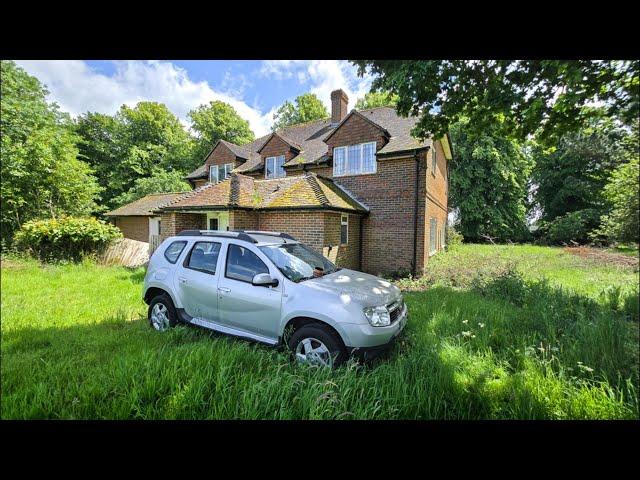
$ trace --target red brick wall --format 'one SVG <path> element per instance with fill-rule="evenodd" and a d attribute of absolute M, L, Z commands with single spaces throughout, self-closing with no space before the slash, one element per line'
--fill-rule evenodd
<path fill-rule="evenodd" d="M 234 210 L 230 211 L 229 220 L 229 226 L 230 230 L 257 230 L 259 223 L 258 217 L 260 215 L 256 212 L 240 210 Z"/>
<path fill-rule="evenodd" d="M 386 142 L 382 130 L 358 115 L 353 115 L 326 141 L 331 155 L 334 147 L 349 145 L 373 141 L 376 141 L 377 145 L 376 150 L 382 148 Z"/>
<path fill-rule="evenodd" d="M 183 230 L 192 229 L 206 229 L 206 214 L 183 213 L 179 212 L 169 212 L 161 214 L 161 237 L 163 240 L 178 233 Z"/>
<path fill-rule="evenodd" d="M 341 213 L 325 213 L 325 232 L 324 245 L 332 247 L 330 252 L 327 252 L 327 257 L 339 266 L 356 270 L 360 270 L 359 252 L 360 246 L 360 227 L 360 215 L 348 214 L 348 240 L 346 245 L 340 244 L 341 220 Z"/>
<path fill-rule="evenodd" d="M 321 253 L 324 245 L 324 213 L 317 211 L 291 212 L 290 211 L 279 211 L 275 212 L 260 212 L 259 216 L 258 227 L 259 230 L 273 231 L 288 233 L 298 240 Z"/>
<path fill-rule="evenodd" d="M 135 240 L 145 242 L 149 242 L 149 217 L 143 216 L 128 216 L 124 217 L 114 217 L 114 223 L 122 232 L 124 237 Z"/>
<path fill-rule="evenodd" d="M 240 161 L 236 161 L 236 156 L 228 147 L 221 143 L 219 143 L 213 151 L 209 155 L 205 161 L 205 165 L 222 165 L 228 163 L 233 163 L 235 167 L 240 165 Z"/>
<path fill-rule="evenodd" d="M 446 165 L 447 161 L 440 141 L 435 141 L 434 146 L 436 153 L 436 166 L 435 173 L 432 168 L 431 151 L 427 153 L 427 171 L 425 176 L 427 185 L 426 206 L 426 215 L 425 242 L 424 246 L 425 252 L 425 257 L 428 263 L 428 257 L 430 233 L 430 224 L 429 219 L 434 217 L 437 221 L 436 234 L 436 246 L 439 251 L 443 248 L 442 241 L 442 233 L 446 227 L 448 207 L 448 197 L 446 175 Z"/>
<path fill-rule="evenodd" d="M 284 155 L 285 157 L 285 162 L 289 161 L 296 156 L 296 153 L 292 151 L 291 147 L 285 142 L 276 135 L 275 135 L 261 148 L 260 154 L 264 160 L 268 157 Z M 264 170 L 261 175 L 264 177 Z"/>

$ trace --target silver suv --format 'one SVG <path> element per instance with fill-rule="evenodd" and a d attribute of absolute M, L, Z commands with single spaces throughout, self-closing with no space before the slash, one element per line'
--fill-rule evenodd
<path fill-rule="evenodd" d="M 368 274 L 337 267 L 320 254 L 284 233 L 253 231 L 223 231 L 187 230 L 165 240 L 151 256 L 144 282 L 144 300 L 149 305 L 148 315 L 151 326 L 161 331 L 182 322 L 272 345 L 288 345 L 298 361 L 323 366 L 338 366 L 351 354 L 367 359 L 375 356 L 392 342 L 403 329 L 407 320 L 407 308 L 399 289 L 383 279 Z"/>

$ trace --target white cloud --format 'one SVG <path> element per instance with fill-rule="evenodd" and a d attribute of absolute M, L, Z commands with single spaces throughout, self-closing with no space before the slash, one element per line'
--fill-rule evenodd
<path fill-rule="evenodd" d="M 235 108 L 239 115 L 248 120 L 257 137 L 269 132 L 274 110 L 264 114 L 258 109 L 249 105 L 232 93 L 215 91 L 206 81 L 196 82 L 190 80 L 186 71 L 169 62 L 151 61 L 122 61 L 114 62 L 116 70 L 110 77 L 92 69 L 83 61 L 17 61 L 16 62 L 28 72 L 45 84 L 50 92 L 50 99 L 58 103 L 61 109 L 75 116 L 88 111 L 113 114 L 124 104 L 132 106 L 139 101 L 147 100 L 164 103 L 186 126 L 188 111 L 202 104 L 215 100 L 227 102 Z M 243 82 L 236 94 L 247 85 Z"/>
<path fill-rule="evenodd" d="M 296 78 L 300 84 L 309 84 L 309 91 L 317 95 L 330 111 L 331 105 L 330 95 L 331 91 L 341 88 L 346 92 L 349 98 L 349 107 L 353 108 L 357 99 L 363 97 L 371 87 L 372 78 L 369 74 L 361 78 L 357 76 L 356 67 L 345 60 L 268 60 L 263 62 L 260 71 L 261 75 L 280 80 Z"/>

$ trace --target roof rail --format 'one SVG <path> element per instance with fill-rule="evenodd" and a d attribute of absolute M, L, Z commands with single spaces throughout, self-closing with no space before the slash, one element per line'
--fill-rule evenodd
<path fill-rule="evenodd" d="M 296 241 L 296 239 L 290 235 L 286 233 L 280 232 L 267 231 L 249 230 L 244 230 L 243 232 L 247 234 L 259 234 L 273 236 L 281 237 L 282 238 L 291 240 Z"/>
<path fill-rule="evenodd" d="M 176 236 L 210 236 L 215 237 L 234 238 L 252 243 L 256 243 L 258 242 L 243 231 L 231 231 L 209 230 L 184 230 L 176 234 Z"/>

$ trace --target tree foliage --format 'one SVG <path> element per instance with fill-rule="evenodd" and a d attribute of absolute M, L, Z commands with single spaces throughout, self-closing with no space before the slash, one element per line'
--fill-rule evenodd
<path fill-rule="evenodd" d="M 138 178 L 130 189 L 112 200 L 115 206 L 121 206 L 153 193 L 166 193 L 187 191 L 191 188 L 189 183 L 183 179 L 183 174 L 177 171 L 172 171 L 168 172 L 162 171 L 157 171 L 150 177 Z"/>
<path fill-rule="evenodd" d="M 500 241 L 513 240 L 522 240 L 527 237 L 526 208 L 527 182 L 534 163 L 525 146 L 513 139 L 508 139 L 500 135 L 498 127 L 479 133 L 471 126 L 469 120 L 465 119 L 452 126 L 451 132 L 452 141 L 455 146 L 456 158 L 450 165 L 450 205 L 458 209 L 460 222 L 457 228 L 464 237 L 465 241 L 486 241 L 485 235 Z"/>
<path fill-rule="evenodd" d="M 628 142 L 629 131 L 606 117 L 591 121 L 586 127 L 574 133 L 566 133 L 553 148 L 545 150 L 540 147 L 534 148 L 536 165 L 533 171 L 531 180 L 534 190 L 534 206 L 541 212 L 540 221 L 542 235 L 552 232 L 547 238 L 554 243 L 573 241 L 583 243 L 588 240 L 588 233 L 598 226 L 600 216 L 607 212 L 609 204 L 603 194 L 603 189 L 612 171 L 622 163 L 628 154 Z M 560 223 L 554 228 L 551 224 L 556 221 Z"/>
<path fill-rule="evenodd" d="M 295 105 L 289 101 L 285 101 L 278 109 L 274 115 L 274 123 L 272 127 L 273 131 L 291 125 L 327 118 L 329 114 L 326 108 L 319 98 L 314 93 L 306 93 L 295 98 Z"/>
<path fill-rule="evenodd" d="M 0 121 L 1 155 L 1 186 L 2 208 L 0 219 L 0 228 L 3 245 L 11 242 L 14 231 L 23 223 L 33 219 L 58 216 L 66 214 L 77 215 L 86 215 L 98 208 L 95 201 L 100 189 L 93 176 L 90 167 L 78 158 L 77 139 L 72 130 L 69 117 L 59 112 L 57 106 L 46 102 L 47 91 L 36 78 L 29 75 L 13 62 L 2 60 L 1 65 L 0 85 L 1 89 Z"/>
<path fill-rule="evenodd" d="M 99 183 L 105 190 L 102 200 L 108 209 L 116 206 L 115 198 L 133 188 L 137 180 L 150 177 L 161 172 L 177 172 L 184 175 L 196 168 L 203 162 L 194 155 L 196 144 L 179 121 L 168 109 L 165 105 L 153 102 L 140 102 L 133 108 L 123 105 L 114 117 L 90 112 L 76 119 L 76 130 L 81 138 L 79 146 L 81 154 L 95 169 Z"/>
<path fill-rule="evenodd" d="M 225 140 L 238 145 L 249 143 L 255 139 L 254 133 L 251 129 L 248 121 L 239 116 L 234 108 L 230 105 L 221 101 L 213 101 L 208 104 L 201 105 L 197 108 L 189 112 L 188 116 L 192 122 L 191 129 L 197 133 L 197 145 L 194 153 L 196 158 L 203 162 L 204 158 L 215 144 L 220 140 Z"/>
<path fill-rule="evenodd" d="M 639 61 L 549 60 L 454 60 L 410 61 L 386 60 L 359 60 L 352 62 L 357 65 L 360 76 L 369 71 L 374 77 L 372 89 L 386 91 L 398 95 L 397 109 L 402 115 L 412 114 L 421 117 L 414 130 L 417 137 L 425 138 L 431 134 L 437 137 L 444 135 L 455 122 L 468 117 L 470 126 L 480 132 L 499 124 L 506 135 L 514 135 L 521 140 L 534 133 L 538 134 L 538 139 L 550 145 L 562 134 L 577 130 L 595 111 L 584 106 L 601 101 L 606 107 L 608 116 L 618 116 L 627 122 L 637 118 L 639 111 Z"/>
<path fill-rule="evenodd" d="M 638 243 L 640 239 L 640 225 L 639 221 L 640 211 L 640 163 L 637 155 L 627 162 L 619 166 L 612 174 L 603 190 L 603 195 L 612 206 L 611 212 L 602 216 L 600 226 L 591 237 L 597 240 L 603 239 L 609 242 L 633 242 Z"/>
<path fill-rule="evenodd" d="M 382 91 L 378 92 L 374 91 L 365 94 L 363 98 L 358 99 L 355 105 L 355 109 L 360 110 L 371 109 L 373 108 L 386 106 L 395 107 L 399 99 L 398 95 L 393 94 L 387 91 Z"/>

